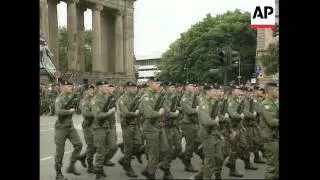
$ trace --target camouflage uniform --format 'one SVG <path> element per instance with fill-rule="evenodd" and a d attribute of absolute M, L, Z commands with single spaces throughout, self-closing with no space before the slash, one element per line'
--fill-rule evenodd
<path fill-rule="evenodd" d="M 74 148 L 74 150 L 72 153 L 70 160 L 70 165 L 67 170 L 68 173 L 72 173 L 76 175 L 79 175 L 79 173 L 75 171 L 75 167 L 74 166 L 76 162 L 76 161 L 79 157 L 82 148 L 82 144 L 79 136 L 76 129 L 74 127 L 72 119 L 73 112 L 68 111 L 70 110 L 65 110 L 64 108 L 70 100 L 71 99 L 73 94 L 71 93 L 66 92 L 62 92 L 57 98 L 55 101 L 55 110 L 56 114 L 58 117 L 58 119 L 55 124 L 55 140 L 56 148 L 55 163 L 55 167 L 57 172 L 57 176 L 59 176 L 62 180 L 61 175 L 63 177 L 61 173 L 62 162 L 64 153 L 65 143 L 68 138 L 72 144 Z M 58 177 L 56 178 L 59 179 Z"/>
<path fill-rule="evenodd" d="M 105 175 L 103 169 L 103 167 L 105 160 L 107 152 L 107 147 L 111 146 L 110 145 L 110 138 L 109 138 L 111 131 L 110 122 L 114 116 L 114 111 L 103 112 L 103 107 L 107 100 L 110 95 L 98 91 L 91 100 L 90 104 L 92 112 L 94 116 L 94 118 L 92 126 L 92 130 L 94 145 L 96 147 L 95 166 L 97 176 L 96 179 L 100 178 Z"/>
<path fill-rule="evenodd" d="M 265 157 L 267 160 L 266 164 L 267 166 L 265 177 L 267 179 L 278 179 L 279 177 L 279 123 L 278 104 L 273 100 L 269 98 L 266 98 L 261 104 L 261 106 L 256 110 L 261 113 L 260 114 L 260 122 L 261 132 L 262 142 L 264 143 Z"/>
<path fill-rule="evenodd" d="M 203 179 L 211 179 L 213 173 L 217 179 L 221 177 L 222 166 L 224 161 L 224 151 L 225 141 L 219 129 L 219 121 L 211 118 L 210 114 L 213 109 L 213 105 L 219 99 L 210 99 L 203 96 L 199 104 L 199 113 L 200 132 L 200 136 L 203 141 L 204 162 L 197 176 L 202 176 Z"/>
<path fill-rule="evenodd" d="M 96 150 L 95 149 L 93 141 L 93 137 L 92 133 L 91 128 L 93 121 L 94 117 L 92 112 L 91 111 L 90 103 L 91 99 L 91 97 L 87 96 L 83 99 L 82 98 L 81 107 L 81 111 L 84 119 L 82 125 L 84 137 L 85 141 L 87 145 L 86 153 L 85 154 L 87 155 L 88 171 L 89 173 L 93 173 L 94 172 L 93 167 L 93 157 Z"/>
<path fill-rule="evenodd" d="M 127 172 L 128 177 L 137 177 L 136 173 L 133 170 L 131 166 L 131 156 L 135 155 L 137 150 L 138 151 L 141 144 L 141 135 L 139 130 L 139 126 L 137 120 L 137 115 L 139 115 L 134 113 L 136 112 L 131 112 L 130 109 L 135 97 L 135 93 L 125 92 L 120 98 L 118 103 L 121 119 L 121 125 L 123 134 L 124 152 L 124 157 L 119 160 L 119 162 Z"/>
<path fill-rule="evenodd" d="M 168 163 L 164 161 L 170 161 L 170 157 L 168 152 L 169 150 L 168 144 L 165 132 L 163 127 L 164 115 L 158 113 L 160 112 L 154 110 L 154 107 L 158 97 L 159 97 L 159 93 L 158 93 L 153 90 L 149 89 L 141 98 L 141 103 L 139 109 L 142 114 L 144 121 L 143 126 L 143 130 L 144 136 L 146 140 L 146 150 L 148 157 L 148 162 L 147 169 L 143 171 L 143 175 L 147 176 L 150 180 L 155 178 L 155 173 L 157 168 Z"/>
<path fill-rule="evenodd" d="M 192 105 L 194 94 L 190 92 L 186 91 L 183 96 L 181 100 L 181 105 L 183 109 L 183 114 L 184 114 L 181 126 L 182 131 L 186 141 L 186 149 L 182 157 L 183 158 L 183 162 L 185 166 L 185 170 L 187 171 L 194 172 L 198 172 L 193 167 L 191 163 L 191 159 L 193 156 L 193 152 L 197 150 L 200 143 L 198 132 L 197 111 L 195 108 L 192 108 Z"/>

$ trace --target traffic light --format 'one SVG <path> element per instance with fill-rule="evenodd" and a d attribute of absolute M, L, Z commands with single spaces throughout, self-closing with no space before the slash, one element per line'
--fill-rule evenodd
<path fill-rule="evenodd" d="M 279 26 L 277 23 L 276 26 L 273 30 L 273 37 L 275 37 L 279 35 Z"/>
<path fill-rule="evenodd" d="M 226 63 L 227 62 L 226 55 L 225 51 L 220 51 L 222 52 L 219 52 L 217 57 L 218 57 L 219 62 L 224 63 Z"/>
<path fill-rule="evenodd" d="M 239 59 L 239 53 L 238 51 L 234 51 L 230 50 L 230 52 L 228 54 L 228 66 L 231 67 L 238 67 Z"/>

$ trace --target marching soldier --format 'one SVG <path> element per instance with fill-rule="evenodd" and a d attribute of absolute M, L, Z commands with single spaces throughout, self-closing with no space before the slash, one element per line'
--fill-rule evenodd
<path fill-rule="evenodd" d="M 95 148 L 96 146 L 95 166 L 96 180 L 100 180 L 107 176 L 106 175 L 103 169 L 104 163 L 106 158 L 107 150 L 111 143 L 110 138 L 111 128 L 110 123 L 114 117 L 115 109 L 114 107 L 108 110 L 109 111 L 104 113 L 103 108 L 109 97 L 111 92 L 110 87 L 109 89 L 110 84 L 105 80 L 101 80 L 96 83 L 97 87 L 97 91 L 93 98 L 92 98 L 90 102 L 91 110 L 94 116 L 92 127 L 92 132 L 94 144 Z"/>
<path fill-rule="evenodd" d="M 139 176 L 134 172 L 131 166 L 131 158 L 139 148 L 141 144 L 141 140 L 138 121 L 137 120 L 137 116 L 139 115 L 138 104 L 141 99 L 135 99 L 137 90 L 136 84 L 132 82 L 126 82 L 125 86 L 125 90 L 124 94 L 120 98 L 118 103 L 121 119 L 121 124 L 123 135 L 124 152 L 124 156 L 118 161 L 120 165 L 124 168 L 128 177 L 132 177 L 135 178 Z"/>
<path fill-rule="evenodd" d="M 169 152 L 168 154 L 169 149 L 167 140 L 165 132 L 163 128 L 163 123 L 164 119 L 165 111 L 160 102 L 162 97 L 160 94 L 161 89 L 160 84 L 157 79 L 150 79 L 148 82 L 149 87 L 141 99 L 141 103 L 139 109 L 142 114 L 144 121 L 143 126 L 143 130 L 144 136 L 146 140 L 146 152 L 148 157 L 148 161 L 147 168 L 141 173 L 149 179 L 155 179 L 155 173 L 157 168 L 162 166 L 168 162 L 164 161 L 170 161 Z M 170 169 L 164 169 L 164 176 L 170 173 Z"/>
<path fill-rule="evenodd" d="M 93 158 L 95 151 L 95 149 L 93 141 L 93 137 L 92 133 L 91 128 L 93 121 L 94 117 L 92 112 L 91 111 L 90 102 L 92 98 L 94 95 L 94 91 L 95 87 L 90 85 L 88 88 L 87 86 L 85 90 L 84 88 L 84 98 L 82 99 L 81 106 L 81 111 L 84 119 L 82 125 L 84 137 L 87 147 L 85 154 L 87 158 L 88 167 L 87 172 L 90 173 L 96 173 L 94 172 L 93 163 Z"/>
<path fill-rule="evenodd" d="M 63 175 L 61 171 L 63 157 L 64 153 L 65 143 L 68 138 L 72 144 L 74 148 L 70 160 L 70 165 L 67 169 L 67 173 L 71 173 L 75 175 L 80 175 L 80 173 L 76 171 L 75 166 L 76 161 L 79 160 L 81 149 L 82 151 L 82 144 L 79 136 L 77 131 L 74 127 L 72 119 L 72 116 L 75 111 L 74 107 L 68 106 L 72 100 L 73 95 L 73 83 L 66 80 L 61 80 L 61 92 L 55 101 L 55 112 L 58 117 L 58 119 L 55 124 L 55 139 L 56 149 L 55 162 L 56 176 L 56 180 L 66 180 Z"/>
<path fill-rule="evenodd" d="M 107 151 L 104 163 L 105 166 L 113 166 L 116 164 L 110 160 L 112 159 L 112 158 L 116 153 L 118 149 L 117 141 L 116 126 L 116 122 L 115 115 L 111 116 L 110 115 L 109 124 L 110 128 L 111 128 L 107 137 L 108 139 L 107 141 L 109 142 L 107 147 Z M 119 98 L 120 92 L 116 92 L 116 88 L 112 85 L 110 83 L 109 89 L 110 91 L 108 92 L 109 96 L 113 96 L 115 98 Z"/>
<path fill-rule="evenodd" d="M 186 141 L 186 149 L 182 156 L 180 156 L 184 165 L 185 165 L 185 171 L 192 172 L 198 172 L 198 170 L 194 169 L 194 168 L 191 163 L 191 159 L 193 156 L 193 152 L 195 152 L 200 144 L 201 144 L 199 139 L 198 141 L 199 134 L 198 136 L 198 130 L 197 109 L 196 111 L 197 102 L 198 98 L 196 92 L 196 84 L 190 82 L 186 82 L 185 85 L 185 92 L 181 100 L 181 106 L 183 110 L 183 114 L 184 114 L 181 126 L 182 131 Z"/>
<path fill-rule="evenodd" d="M 199 117 L 200 129 L 200 136 L 203 141 L 204 162 L 203 163 L 199 173 L 193 179 L 211 179 L 212 175 L 215 174 L 215 179 L 221 179 L 221 173 L 224 160 L 224 144 L 225 140 L 220 131 L 219 122 L 219 102 L 217 90 L 219 90 L 219 87 L 211 85 L 206 84 L 203 88 L 204 93 L 199 104 L 198 113 Z"/>
<path fill-rule="evenodd" d="M 278 96 L 279 98 L 278 86 L 276 82 L 270 82 L 266 84 L 265 91 L 266 92 L 265 99 L 257 109 L 260 114 L 260 119 L 259 123 L 261 129 L 262 143 L 264 143 L 264 147 L 267 169 L 266 167 L 265 178 L 268 179 L 279 179 L 279 117 Z"/>

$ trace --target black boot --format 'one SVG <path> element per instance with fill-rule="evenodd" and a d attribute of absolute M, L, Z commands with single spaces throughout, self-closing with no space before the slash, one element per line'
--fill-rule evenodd
<path fill-rule="evenodd" d="M 98 167 L 100 168 L 96 168 L 96 176 L 95 180 L 105 180 L 104 176 L 105 178 L 106 176 L 104 172 L 102 167 Z"/>
<path fill-rule="evenodd" d="M 245 175 L 243 174 L 235 168 L 235 164 L 234 166 L 230 168 L 229 175 L 229 176 L 236 177 L 242 177 Z"/>
<path fill-rule="evenodd" d="M 76 171 L 75 166 L 75 162 L 77 161 L 71 161 L 70 165 L 67 169 L 67 173 L 70 173 L 75 175 L 78 176 L 80 175 L 80 173 Z"/>
<path fill-rule="evenodd" d="M 56 180 L 66 180 L 68 179 L 64 177 L 61 171 L 61 168 L 59 167 L 54 168 L 56 169 Z"/>
<path fill-rule="evenodd" d="M 138 176 L 132 168 L 130 165 L 128 168 L 128 172 L 127 170 L 126 174 L 128 177 L 137 178 Z"/>
<path fill-rule="evenodd" d="M 139 148 L 137 153 L 136 156 L 137 159 L 140 164 L 143 164 L 143 162 L 141 158 L 145 151 L 145 147 L 142 145 L 143 146 L 139 146 L 141 147 Z"/>
<path fill-rule="evenodd" d="M 85 168 L 87 167 L 87 165 L 85 161 L 86 159 L 86 153 L 85 153 L 81 155 L 76 159 L 80 161 L 82 166 Z"/>
<path fill-rule="evenodd" d="M 193 165 L 191 164 L 191 160 L 189 159 L 190 160 L 185 160 L 185 164 L 184 162 L 185 167 L 184 170 L 188 172 L 198 172 L 198 170 L 194 169 Z"/>
<path fill-rule="evenodd" d="M 203 147 L 202 145 L 201 147 L 200 147 L 197 149 L 196 149 L 195 153 L 200 157 L 202 161 L 204 160 Z"/>
<path fill-rule="evenodd" d="M 118 146 L 123 154 L 124 154 L 124 143 L 120 143 L 119 145 L 118 143 Z"/>
<path fill-rule="evenodd" d="M 215 179 L 217 180 L 221 180 L 222 179 L 221 174 L 222 173 L 215 173 Z"/>
<path fill-rule="evenodd" d="M 88 167 L 87 172 L 90 173 L 95 173 L 95 171 L 93 165 L 93 160 L 88 160 L 87 158 Z"/>
<path fill-rule="evenodd" d="M 191 178 L 191 179 L 196 180 L 202 180 L 203 178 L 203 172 L 200 172 L 196 174 L 196 175 Z"/>
<path fill-rule="evenodd" d="M 173 176 L 169 168 L 165 169 L 163 169 L 164 171 L 163 179 L 173 179 Z"/>

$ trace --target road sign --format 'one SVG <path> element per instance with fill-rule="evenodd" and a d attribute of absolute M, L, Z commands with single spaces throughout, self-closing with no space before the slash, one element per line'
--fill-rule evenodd
<path fill-rule="evenodd" d="M 260 73 L 261 72 L 261 68 L 258 64 L 255 69 L 256 74 L 257 73 Z"/>

